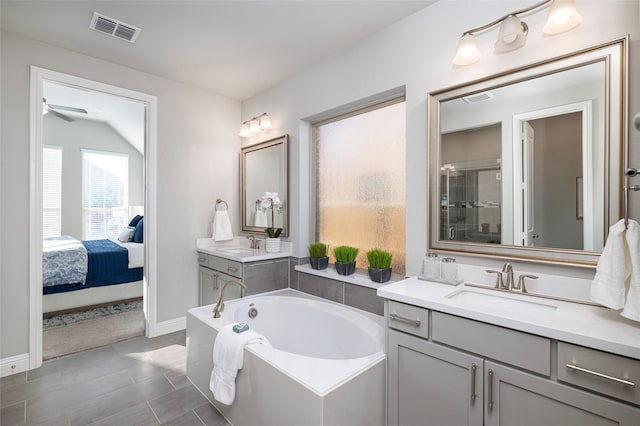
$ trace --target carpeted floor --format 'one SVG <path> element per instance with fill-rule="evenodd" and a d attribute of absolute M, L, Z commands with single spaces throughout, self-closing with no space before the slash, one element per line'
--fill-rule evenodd
<path fill-rule="evenodd" d="M 142 302 L 132 302 L 112 306 L 54 316 L 43 320 L 43 359 L 45 360 L 106 345 L 145 334 L 145 323 L 142 308 Z"/>

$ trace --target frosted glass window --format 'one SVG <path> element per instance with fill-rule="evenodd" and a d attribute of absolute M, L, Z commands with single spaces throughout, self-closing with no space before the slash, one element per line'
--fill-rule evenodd
<path fill-rule="evenodd" d="M 367 268 L 366 251 L 372 248 L 379 248 L 392 252 L 394 273 L 404 274 L 405 267 L 405 102 L 399 102 L 355 115 L 348 116 L 314 126 L 315 158 L 314 176 L 315 188 L 315 239 L 330 245 L 331 262 L 333 260 L 331 246 L 348 245 L 361 249 L 356 262 L 358 268 Z"/>
<path fill-rule="evenodd" d="M 117 238 L 120 232 L 128 223 L 128 155 L 89 151 L 83 151 L 83 240 L 108 239 Z"/>
<path fill-rule="evenodd" d="M 42 199 L 43 213 L 42 217 L 43 235 L 44 238 L 61 236 L 61 219 L 62 213 L 61 209 L 62 187 L 62 147 L 54 146 L 44 146 L 42 153 L 42 178 L 43 188 Z"/>

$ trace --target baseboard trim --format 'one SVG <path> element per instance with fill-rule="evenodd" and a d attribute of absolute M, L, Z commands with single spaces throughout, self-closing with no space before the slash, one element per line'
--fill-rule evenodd
<path fill-rule="evenodd" d="M 1 359 L 0 360 L 0 377 L 4 377 L 19 373 L 25 371 L 29 371 L 29 354 L 27 353 Z"/>
<path fill-rule="evenodd" d="M 156 325 L 155 336 L 158 336 L 171 333 L 182 330 L 186 329 L 186 316 L 181 317 L 170 320 L 159 322 Z"/>

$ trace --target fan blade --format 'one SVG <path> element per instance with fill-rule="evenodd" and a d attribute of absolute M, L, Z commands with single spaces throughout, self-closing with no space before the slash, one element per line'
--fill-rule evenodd
<path fill-rule="evenodd" d="M 47 104 L 51 109 L 55 109 L 60 110 L 72 112 L 82 113 L 86 114 L 88 112 L 84 109 L 71 107 L 58 105 Z"/>
<path fill-rule="evenodd" d="M 72 122 L 75 121 L 74 119 L 70 117 L 56 111 L 50 108 L 48 108 L 49 112 L 50 113 L 68 122 Z"/>

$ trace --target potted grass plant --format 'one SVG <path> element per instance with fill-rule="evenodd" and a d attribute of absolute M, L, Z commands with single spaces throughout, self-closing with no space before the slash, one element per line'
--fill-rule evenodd
<path fill-rule="evenodd" d="M 343 275 L 350 275 L 354 273 L 356 264 L 355 260 L 360 249 L 354 247 L 348 246 L 339 246 L 335 247 L 333 251 L 335 259 L 335 267 L 338 274 Z"/>
<path fill-rule="evenodd" d="M 366 254 L 369 264 L 368 272 L 371 280 L 378 283 L 383 283 L 390 280 L 392 271 L 391 264 L 392 258 L 392 254 L 387 251 L 379 249 L 371 249 Z"/>
<path fill-rule="evenodd" d="M 328 253 L 328 246 L 325 244 L 320 242 L 317 242 L 309 244 L 308 249 L 310 260 L 311 267 L 316 270 L 323 270 L 327 268 L 329 260 Z"/>

